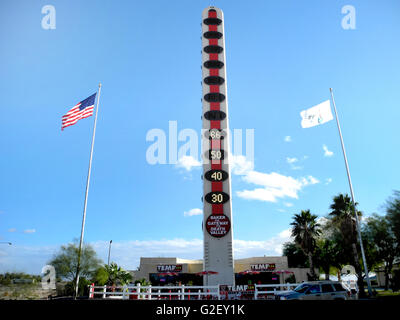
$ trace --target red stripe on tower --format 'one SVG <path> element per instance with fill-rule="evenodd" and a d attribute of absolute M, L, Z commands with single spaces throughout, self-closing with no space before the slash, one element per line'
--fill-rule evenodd
<path fill-rule="evenodd" d="M 223 190 L 223 186 L 222 182 L 213 181 L 211 184 L 211 190 L 214 192 L 220 191 L 221 193 Z M 223 214 L 223 204 L 212 204 L 212 214 Z M 221 150 L 221 145 L 220 140 L 210 140 L 210 150 Z M 211 170 L 222 170 L 222 165 L 221 161 L 211 161 Z M 220 130 L 221 126 L 220 121 L 211 121 L 210 128 L 211 129 L 215 128 Z M 219 93 L 220 91 L 219 85 L 210 85 L 210 93 Z M 220 110 L 220 103 L 210 103 L 210 110 Z M 219 76 L 219 69 L 210 69 L 209 73 L 211 77 L 212 76 Z M 219 46 L 218 39 L 209 39 L 209 45 Z M 217 18 L 217 12 L 209 10 L 208 15 L 209 18 Z M 209 56 L 210 60 L 219 60 L 218 54 L 210 54 Z M 209 25 L 209 31 L 217 31 L 218 27 L 215 25 Z"/>

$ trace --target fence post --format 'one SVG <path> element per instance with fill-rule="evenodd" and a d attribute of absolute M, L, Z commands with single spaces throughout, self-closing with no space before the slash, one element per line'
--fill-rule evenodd
<path fill-rule="evenodd" d="M 148 292 L 149 293 L 148 298 L 150 300 L 152 300 L 152 289 L 151 285 L 149 285 Z"/>
<path fill-rule="evenodd" d="M 123 292 L 122 298 L 124 301 L 127 297 L 126 294 L 127 288 L 126 283 L 122 288 Z"/>
<path fill-rule="evenodd" d="M 258 286 L 256 283 L 255 288 L 254 297 L 256 301 L 258 298 Z"/>
<path fill-rule="evenodd" d="M 106 297 L 107 286 L 105 284 L 103 287 L 103 294 L 102 298 L 105 299 Z"/>
<path fill-rule="evenodd" d="M 137 292 L 137 298 L 138 300 L 141 299 L 141 294 L 140 296 L 141 289 L 140 291 L 141 285 L 140 283 L 137 283 L 137 290 L 136 288 Z"/>
<path fill-rule="evenodd" d="M 190 290 L 188 290 L 189 295 L 188 296 L 188 300 L 190 300 Z"/>
<path fill-rule="evenodd" d="M 93 298 L 94 296 L 94 284 L 93 282 L 90 286 L 89 295 L 89 299 Z"/>
<path fill-rule="evenodd" d="M 198 300 L 200 300 L 200 294 L 201 290 L 199 288 L 198 293 L 199 291 Z"/>
<path fill-rule="evenodd" d="M 185 288 L 184 287 L 186 286 L 182 285 L 181 286 L 181 300 L 185 300 L 185 294 L 184 291 L 185 293 Z"/>
<path fill-rule="evenodd" d="M 160 300 L 160 295 L 158 295 L 158 300 Z M 160 293 L 160 289 L 158 289 L 158 293 Z"/>

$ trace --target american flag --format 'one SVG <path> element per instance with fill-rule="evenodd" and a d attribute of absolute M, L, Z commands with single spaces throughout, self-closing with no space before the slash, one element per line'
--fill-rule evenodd
<path fill-rule="evenodd" d="M 89 117 L 93 115 L 94 105 L 96 94 L 97 93 L 95 93 L 77 104 L 65 114 L 62 118 L 62 130 L 66 127 L 73 125 L 78 121 L 85 118 Z"/>

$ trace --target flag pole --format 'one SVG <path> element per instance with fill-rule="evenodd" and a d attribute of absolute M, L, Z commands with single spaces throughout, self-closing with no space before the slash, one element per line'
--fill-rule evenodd
<path fill-rule="evenodd" d="M 370 297 L 372 297 L 372 292 L 371 285 L 369 277 L 369 272 L 367 266 L 364 250 L 361 234 L 361 229 L 356 208 L 356 204 L 352 185 L 350 173 L 347 158 L 345 149 L 339 121 L 335 102 L 332 88 L 330 88 L 330 91 L 333 104 L 336 118 L 337 125 L 339 133 L 341 144 L 342 149 L 345 163 L 347 174 L 352 200 L 355 216 L 359 240 L 364 268 L 367 282 L 368 290 Z"/>
<path fill-rule="evenodd" d="M 86 216 L 87 201 L 89 189 L 91 170 L 93 153 L 95 138 L 97 119 L 99 104 L 101 89 L 101 83 L 99 83 L 97 99 L 96 111 L 95 115 L 93 131 L 91 147 L 88 172 L 87 178 L 84 205 L 82 223 L 80 241 L 78 253 L 78 258 L 76 274 L 75 291 L 75 296 L 74 298 L 76 299 L 78 292 L 80 262 L 83 243 L 84 232 Z"/>

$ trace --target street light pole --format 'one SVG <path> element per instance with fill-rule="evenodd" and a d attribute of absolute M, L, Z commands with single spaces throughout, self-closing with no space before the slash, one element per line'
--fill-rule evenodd
<path fill-rule="evenodd" d="M 112 240 L 110 240 L 109 245 L 108 261 L 108 266 L 110 263 L 110 254 L 111 248 Z"/>

